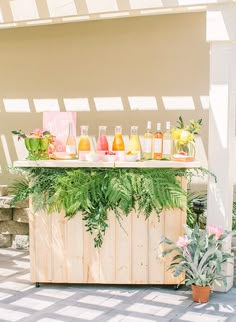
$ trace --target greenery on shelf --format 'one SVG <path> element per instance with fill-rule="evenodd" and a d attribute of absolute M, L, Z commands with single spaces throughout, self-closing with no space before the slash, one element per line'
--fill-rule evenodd
<path fill-rule="evenodd" d="M 158 217 L 160 213 L 163 209 L 177 208 L 182 209 L 186 209 L 186 191 L 181 188 L 179 178 L 186 177 L 190 182 L 194 175 L 203 176 L 211 172 L 203 168 L 193 169 L 184 169 L 162 168 L 149 169 L 129 168 L 81 168 L 77 169 L 65 168 L 45 168 L 37 167 L 35 168 L 25 168 L 18 177 L 12 184 L 10 188 L 10 192 L 15 195 L 12 205 L 21 200 L 25 200 L 31 195 L 34 211 L 45 210 L 49 213 L 64 210 L 66 217 L 71 218 L 79 212 L 85 221 L 85 225 L 88 231 L 94 235 L 94 243 L 95 247 L 101 247 L 106 229 L 108 226 L 108 219 L 107 215 L 108 211 L 113 211 L 120 223 L 123 215 L 127 216 L 133 209 L 137 214 L 144 213 L 146 220 L 154 210 Z"/>
<path fill-rule="evenodd" d="M 197 223 L 201 229 L 205 229 L 206 228 L 207 220 L 206 210 L 207 206 L 207 192 L 201 191 L 202 192 L 193 191 L 189 191 L 187 194 L 187 225 L 191 228 L 193 229 L 196 224 Z M 199 217 L 199 221 L 197 221 L 197 215 L 194 211 L 193 203 L 195 199 L 200 199 L 204 202 L 205 206 L 205 210 L 203 212 Z M 236 232 L 236 201 L 233 201 L 232 210 L 233 214 L 232 219 L 232 231 Z"/>
<path fill-rule="evenodd" d="M 187 222 L 186 222 L 188 226 L 189 227 L 193 229 L 194 228 L 197 223 L 201 229 L 205 229 L 206 225 L 206 210 L 207 196 L 207 192 L 205 191 L 188 191 L 187 194 Z M 205 208 L 201 214 L 199 215 L 198 216 L 195 212 L 194 206 L 194 202 L 197 200 L 202 200 L 202 201 L 204 204 Z"/>
<path fill-rule="evenodd" d="M 233 204 L 233 210 L 232 225 L 232 230 L 236 231 L 236 201 L 234 201 Z"/>

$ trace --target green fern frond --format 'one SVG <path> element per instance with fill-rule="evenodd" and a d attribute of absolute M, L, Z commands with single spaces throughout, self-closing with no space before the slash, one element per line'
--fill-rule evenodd
<path fill-rule="evenodd" d="M 64 210 L 66 217 L 70 218 L 79 213 L 85 222 L 86 228 L 90 233 L 94 235 L 94 242 L 96 247 L 101 247 L 105 232 L 108 225 L 107 216 L 108 211 L 112 210 L 121 224 L 123 215 L 127 215 L 133 210 L 139 214 L 142 213 L 147 219 L 153 211 L 159 216 L 160 212 L 164 209 L 177 208 L 186 209 L 186 192 L 181 188 L 179 178 L 188 176 L 188 170 L 167 168 L 148 169 L 130 168 L 126 169 L 112 168 L 81 168 L 77 169 L 67 168 L 25 168 L 25 175 L 10 186 L 15 195 L 14 202 L 27 199 L 31 194 L 34 205 L 35 212 L 42 209 L 49 213 L 55 211 L 59 211 Z"/>

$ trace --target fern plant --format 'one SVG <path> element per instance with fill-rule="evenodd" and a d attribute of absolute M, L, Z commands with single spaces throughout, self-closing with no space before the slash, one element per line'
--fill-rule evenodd
<path fill-rule="evenodd" d="M 122 222 L 122 216 L 127 216 L 133 209 L 138 214 L 143 214 L 147 219 L 153 211 L 159 216 L 163 209 L 177 208 L 182 209 L 186 209 L 186 192 L 181 188 L 179 178 L 189 176 L 190 171 L 186 169 L 158 168 L 152 169 L 140 169 L 136 168 L 132 169 L 116 168 L 80 168 L 76 169 L 58 168 L 26 168 L 24 177 L 18 178 L 11 186 L 11 191 L 15 196 L 11 205 L 20 200 L 24 200 L 31 196 L 35 213 L 41 209 L 49 213 L 64 210 L 67 218 L 71 218 L 77 214 L 81 214 L 88 232 L 94 235 L 94 247 L 101 247 L 108 222 L 107 213 L 112 210 L 119 221 Z"/>

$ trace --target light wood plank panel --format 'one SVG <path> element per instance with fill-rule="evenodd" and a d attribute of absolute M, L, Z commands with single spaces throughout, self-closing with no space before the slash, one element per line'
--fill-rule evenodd
<path fill-rule="evenodd" d="M 57 214 L 55 213 L 51 215 L 48 215 L 52 217 L 52 254 L 53 262 L 52 260 L 53 266 L 53 281 L 56 282 L 63 280 L 67 281 L 67 275 L 66 246 L 65 238 L 66 238 L 65 234 L 67 225 L 67 219 L 64 218 L 64 213 Z"/>
<path fill-rule="evenodd" d="M 100 261 L 99 250 L 96 248 L 94 248 L 94 235 L 91 235 L 88 231 L 87 233 L 86 228 L 83 221 L 83 240 L 84 238 L 83 248 L 84 274 L 84 283 L 99 283 L 100 279 Z"/>
<path fill-rule="evenodd" d="M 35 216 L 32 212 L 32 209 L 29 214 L 29 230 L 30 248 L 30 274 L 32 283 L 37 281 L 36 270 L 36 254 L 37 256 L 36 249 L 36 237 L 37 239 L 36 230 L 36 226 L 35 228 L 36 221 L 34 217 Z"/>
<path fill-rule="evenodd" d="M 164 235 L 170 239 L 174 241 L 177 241 L 179 237 L 183 235 L 184 230 L 183 223 L 184 223 L 183 216 L 183 212 L 180 209 L 170 210 L 164 212 L 165 222 L 165 231 Z M 170 270 L 168 272 L 168 268 L 175 253 L 174 252 L 164 257 L 166 258 L 164 259 L 165 263 L 165 278 L 164 283 L 167 284 L 177 284 L 181 282 L 183 280 L 184 276 L 183 274 L 181 275 L 177 278 L 175 278 Z"/>
<path fill-rule="evenodd" d="M 67 277 L 67 281 L 70 283 L 84 283 L 84 267 L 83 261 L 84 255 L 83 251 L 84 247 L 83 224 L 81 214 L 77 213 L 73 218 L 66 221 L 65 224 L 65 243 L 66 243 L 65 247 L 66 255 Z"/>
<path fill-rule="evenodd" d="M 116 223 L 116 270 L 115 283 L 120 284 L 130 284 L 132 281 L 132 261 L 131 263 L 132 255 L 132 237 L 131 232 L 132 223 L 131 225 L 132 219 L 132 215 L 122 217 L 123 219 L 120 224 L 117 220 Z"/>
<path fill-rule="evenodd" d="M 99 264 L 100 279 L 99 282 L 102 283 L 115 283 L 116 260 L 116 221 L 117 221 L 114 213 L 113 212 L 109 212 L 108 217 L 108 227 L 105 234 L 104 239 L 102 246 L 99 250 L 99 255 L 100 259 Z"/>
<path fill-rule="evenodd" d="M 144 215 L 140 214 L 139 216 L 133 212 L 128 215 L 132 217 L 132 226 L 131 230 L 132 238 L 132 283 L 137 284 L 143 284 L 148 283 L 148 264 L 149 266 L 148 259 L 148 237 L 147 222 Z"/>
<path fill-rule="evenodd" d="M 31 274 L 35 276 L 34 282 L 51 282 L 53 279 L 53 259 L 52 236 L 53 229 L 52 224 L 52 216 L 46 215 L 42 212 L 40 212 L 33 215 L 34 224 L 33 228 L 34 228 L 33 234 L 34 238 L 34 244 L 30 246 L 30 254 L 33 247 L 35 254 L 35 274 Z M 31 230 L 30 234 L 33 232 Z M 31 271 L 32 273 L 32 268 Z"/>
<path fill-rule="evenodd" d="M 107 162 L 99 161 L 94 162 L 86 161 L 87 162 L 76 160 L 35 160 L 37 161 L 29 160 L 22 161 L 14 161 L 14 167 L 43 167 L 48 168 L 46 167 L 55 168 L 114 168 L 114 162 Z M 121 161 L 115 162 L 115 167 L 118 168 L 187 168 L 199 168 L 201 165 L 199 161 L 188 162 L 168 161 L 149 160 L 147 161 L 137 162 Z"/>
<path fill-rule="evenodd" d="M 163 214 L 160 214 L 160 220 L 158 220 L 157 214 L 153 213 L 152 213 L 148 220 L 148 232 L 149 230 L 148 238 L 148 255 L 149 259 L 148 272 L 148 283 L 153 284 L 164 284 L 165 266 L 163 261 L 160 257 L 160 250 L 159 245 L 164 229 L 164 223 L 165 223 Z"/>

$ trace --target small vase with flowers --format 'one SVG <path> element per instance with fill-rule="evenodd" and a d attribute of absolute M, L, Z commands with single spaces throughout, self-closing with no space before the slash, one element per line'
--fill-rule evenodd
<path fill-rule="evenodd" d="M 202 119 L 197 120 L 199 121 L 190 120 L 189 124 L 185 125 L 183 120 L 181 116 L 180 116 L 178 121 L 177 122 L 177 127 L 173 128 L 171 132 L 173 140 L 173 151 L 172 160 L 175 161 L 194 161 L 195 159 L 195 137 L 200 131 L 202 123 Z"/>
<path fill-rule="evenodd" d="M 33 132 L 28 135 L 27 135 L 20 130 L 18 131 L 14 130 L 10 132 L 18 136 L 18 140 L 23 139 L 24 141 L 25 146 L 29 153 L 27 157 L 27 160 L 42 160 L 49 159 L 50 157 L 50 153 L 49 148 L 53 137 L 49 131 L 43 131 L 39 129 L 35 129 Z"/>

